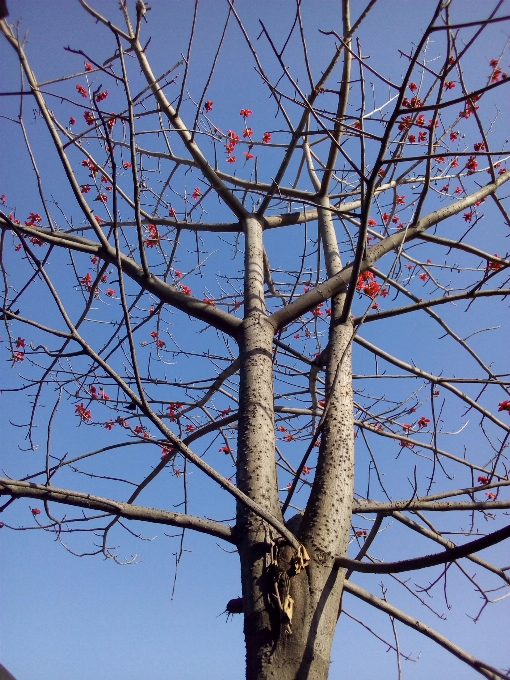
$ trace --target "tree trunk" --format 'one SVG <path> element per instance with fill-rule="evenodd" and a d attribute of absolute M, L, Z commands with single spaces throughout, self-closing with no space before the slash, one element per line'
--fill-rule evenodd
<path fill-rule="evenodd" d="M 327 393 L 328 411 L 323 428 L 317 469 L 309 501 L 300 526 L 291 526 L 310 554 L 311 560 L 305 569 L 300 569 L 299 555 L 258 518 L 239 503 L 237 517 L 241 568 L 248 679 L 309 680 L 325 680 L 329 674 L 330 654 L 342 590 L 344 572 L 334 567 L 334 556 L 346 554 L 350 522 L 353 476 L 353 420 L 350 341 L 352 334 L 352 324 L 341 326 L 334 321 L 340 316 L 343 302 L 341 295 L 333 300 L 333 320 L 330 333 L 330 353 L 327 371 Z M 262 228 L 258 221 L 250 217 L 246 222 L 245 320 L 240 340 L 241 374 L 237 482 L 240 489 L 281 520 L 274 452 L 273 388 L 272 383 L 272 328 L 266 319 L 264 297 Z"/>

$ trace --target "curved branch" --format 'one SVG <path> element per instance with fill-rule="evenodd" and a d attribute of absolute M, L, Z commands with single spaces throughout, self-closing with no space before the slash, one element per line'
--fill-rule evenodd
<path fill-rule="evenodd" d="M 383 563 L 367 563 L 343 557 L 336 557 L 335 564 L 339 567 L 343 567 L 353 571 L 357 571 L 365 573 L 396 573 L 421 569 L 451 562 L 465 557 L 501 542 L 510 537 L 510 525 L 481 538 L 470 542 L 464 545 L 447 549 L 443 552 L 395 562 Z"/>
<path fill-rule="evenodd" d="M 231 543 L 235 543 L 234 532 L 232 528 L 214 521 L 180 513 L 134 505 L 88 494 L 81 492 L 20 481 L 0 478 L 0 495 L 10 495 L 14 497 L 26 497 L 89 509 L 98 510 L 120 516 L 124 518 L 191 529 L 223 539 Z"/>

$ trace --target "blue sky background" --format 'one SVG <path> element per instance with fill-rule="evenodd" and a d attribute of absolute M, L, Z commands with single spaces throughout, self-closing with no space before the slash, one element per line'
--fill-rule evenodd
<path fill-rule="evenodd" d="M 175 598 L 171 598 L 177 540 L 166 536 L 173 529 L 132 523 L 129 528 L 155 540 L 141 543 L 124 532 L 117 535 L 120 556 L 140 555 L 136 565 L 121 567 L 98 556 L 79 559 L 66 551 L 48 534 L 29 528 L 24 532 L 1 531 L 0 592 L 0 661 L 20 680 L 178 678 L 183 680 L 241 678 L 245 670 L 241 616 L 226 622 L 221 613 L 229 599 L 241 595 L 237 556 L 213 539 L 188 532 L 185 545 L 187 551 L 179 567 Z M 100 62 L 113 53 L 111 37 L 74 2 L 9 0 L 10 19 L 28 31 L 27 53 L 39 82 L 80 70 L 83 59 L 62 50 L 66 46 L 82 49 Z M 467 581 L 451 577 L 448 594 L 455 607 L 448 612 L 439 588 L 430 604 L 449 619 L 443 623 L 403 591 L 390 588 L 387 599 L 431 625 L 474 654 L 497 666 L 508 667 L 508 600 L 489 610 L 476 625 L 464 613 L 475 614 L 480 602 Z M 250 123 L 259 139 L 264 130 L 280 130 L 280 122 L 274 122 L 275 107 L 262 83 L 254 75 L 251 57 L 237 27 L 232 23 L 207 97 L 214 101 L 214 122 L 223 129 L 240 130 L 239 108 L 254 110 Z M 380 0 L 360 34 L 364 53 L 396 83 L 405 71 L 406 61 L 397 54 L 418 41 L 435 5 L 434 1 Z M 367 325 L 362 335 L 388 349 L 398 340 L 399 356 L 432 372 L 461 373 L 472 368 L 451 340 L 437 341 L 438 327 L 420 317 L 407 325 L 398 320 Z M 332 655 L 331 680 L 347 677 L 358 679 L 397 677 L 395 655 L 354 622 L 344 617 L 338 627 Z M 148 54 L 155 73 L 163 73 L 186 53 L 193 2 L 153 0 L 144 34 L 153 36 Z M 18 128 L 4 117 L 0 121 L 0 190 L 22 219 L 29 210 L 42 211 Z M 404 677 L 411 680 L 478 677 L 475 673 L 429 641 L 401 625 L 397 627 L 403 652 L 422 655 L 419 663 L 403 662 Z M 188 84 L 191 96 L 199 97 L 226 15 L 226 5 L 218 0 L 201 1 Z M 333 45 L 317 29 L 341 31 L 340 2 L 306 0 L 303 9 L 309 52 L 315 78 L 329 59 Z M 22 421 L 19 397 L 5 394 L 1 397 L 2 467 L 11 476 L 22 476 L 36 469 L 41 452 L 20 452 L 8 420 Z M 53 196 L 67 215 L 76 211 L 39 118 L 28 114 L 27 127 L 49 195 Z M 293 4 L 288 0 L 250 2 L 242 0 L 236 5 L 252 38 L 260 33 L 259 17 L 280 42 L 292 20 Z M 73 404 L 64 405 L 53 439 L 54 451 L 78 455 L 105 441 L 105 431 L 76 427 Z M 227 518 L 235 512 L 231 500 L 194 469 L 189 480 L 193 514 Z M 483 37 L 464 61 L 467 84 L 482 84 L 489 71 L 488 61 L 499 54 L 508 37 L 507 26 L 503 24 Z M 120 466 L 131 479 L 139 479 L 159 457 L 159 450 L 135 446 L 94 463 L 104 475 Z M 475 306 L 476 314 L 466 318 L 463 307 L 445 310 L 445 316 L 465 336 L 479 328 L 509 323 L 501 314 L 502 304 L 493 300 Z M 377 555 L 389 560 L 436 550 L 429 543 L 392 527 L 378 538 Z M 486 206 L 485 229 L 474 232 L 470 242 L 493 253 L 507 250 L 500 215 L 491 205 Z M 471 458 L 481 463 L 489 458 L 486 442 L 473 416 L 463 439 L 442 438 L 440 444 L 460 456 L 467 441 Z M 379 454 L 385 458 L 387 484 L 396 497 L 415 464 L 415 458 L 400 456 L 398 473 L 392 474 L 397 444 L 377 442 Z M 290 230 L 279 230 L 267 236 L 273 266 L 288 267 L 302 243 Z M 180 480 L 165 473 L 138 502 L 170 509 L 179 500 Z M 345 608 L 392 642 L 392 633 L 387 617 L 346 596 Z M 11 49 L 0 40 L 0 91 L 18 89 L 18 68 Z M 471 344 L 500 370 L 504 360 L 500 334 L 484 333 L 474 337 Z M 193 290 L 213 289 L 224 266 L 225 251 L 219 251 L 207 264 L 204 278 L 190 277 Z M 23 301 L 23 313 L 56 323 L 56 313 L 43 297 Z M 29 508 L 36 503 L 20 500 L 9 511 L 9 524 L 32 526 Z M 454 5 L 459 18 L 477 18 L 493 4 L 464 0 Z M 444 415 L 452 430 L 467 422 L 461 407 L 452 401 Z M 84 490 L 90 488 L 89 481 L 67 471 L 59 479 L 59 485 Z M 495 145 L 504 143 L 509 118 L 503 108 L 494 129 Z M 290 44 L 287 62 L 306 83 L 297 44 Z M 390 587 L 392 578 L 368 577 L 353 579 L 379 596 L 381 580 Z M 354 372 L 370 371 L 373 363 L 361 350 L 355 351 Z M 508 549 L 495 548 L 483 554 L 498 564 L 509 564 Z M 366 453 L 360 452 L 357 462 L 359 489 L 366 487 Z M 459 236 L 466 227 L 460 216 L 448 223 L 448 237 Z M 109 0 L 95 5 L 120 23 L 116 2 Z M 68 538 L 74 550 L 90 549 L 92 536 Z M 95 493 L 125 498 L 115 484 L 102 484 Z M 211 461 L 227 476 L 231 473 L 227 460 L 215 453 Z M 3 115 L 16 116 L 18 103 L 2 98 Z M 487 117 L 496 117 L 495 100 L 504 101 L 501 91 L 486 103 Z M 73 115 L 71 105 L 54 100 L 56 115 Z M 227 213 L 210 202 L 208 219 L 223 219 Z M 2 349 L 2 384 L 13 373 Z M 260 168 L 268 180 L 276 165 L 262 158 Z M 430 518 L 442 528 L 457 526 L 454 518 Z M 58 86 L 58 92 L 74 98 L 74 82 Z M 64 289 L 72 274 L 62 269 L 55 278 Z M 191 346 L 200 347 L 201 336 L 180 335 Z M 468 475 L 461 470 L 451 486 L 470 483 Z M 186 375 L 200 376 L 201 364 L 185 366 Z M 412 573 L 411 581 L 426 585 L 430 575 Z M 194 254 L 182 255 L 182 269 L 191 268 Z M 261 39 L 257 44 L 268 64 L 271 58 Z M 365 3 L 356 0 L 351 4 L 354 17 Z M 198 183 L 196 173 L 185 180 L 191 190 Z M 219 245 L 213 237 L 204 237 L 205 248 Z M 103 301 L 98 314 L 108 319 L 109 309 Z M 226 351 L 212 339 L 210 351 Z M 181 332 L 177 318 L 172 318 L 176 334 Z M 302 449 L 288 449 L 298 458 Z M 27 97 L 26 113 L 34 107 Z"/>

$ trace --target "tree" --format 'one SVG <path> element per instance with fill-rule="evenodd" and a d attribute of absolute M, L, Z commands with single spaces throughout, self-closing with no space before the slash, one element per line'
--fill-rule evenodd
<path fill-rule="evenodd" d="M 487 678 L 509 677 L 505 672 L 468 653 L 442 635 L 363 587 L 362 574 L 398 574 L 433 568 L 427 593 L 457 568 L 483 600 L 475 621 L 510 583 L 508 572 L 476 554 L 509 538 L 506 510 L 509 383 L 492 340 L 488 359 L 474 335 L 506 309 L 508 257 L 500 255 L 510 220 L 498 191 L 510 178 L 504 137 L 504 48 L 476 70 L 462 68 L 483 37 L 497 34 L 506 19 L 498 2 L 484 17 L 465 19 L 461 3 L 442 1 L 433 6 L 418 43 L 399 52 L 405 71 L 399 82 L 368 60 L 360 36 L 377 3 L 371 0 L 359 15 L 343 0 L 341 19 L 322 35 L 321 55 L 309 54 L 300 3 L 296 3 L 288 33 L 260 22 L 259 42 L 244 26 L 241 8 L 227 4 L 224 25 L 199 88 L 191 76 L 198 2 L 185 57 L 157 71 L 152 67 L 151 14 L 143 1 L 105 16 L 82 0 L 83 10 L 95 20 L 99 45 L 83 50 L 67 46 L 68 75 L 40 83 L 17 27 L 3 18 L 0 30 L 20 65 L 19 86 L 8 94 L 10 122 L 24 139 L 39 200 L 19 207 L 2 195 L 3 320 L 12 380 L 3 397 L 15 399 L 20 447 L 33 451 L 31 473 L 0 479 L 5 530 L 21 528 L 8 519 L 22 498 L 31 499 L 34 524 L 79 554 L 97 554 L 122 562 L 110 536 L 136 519 L 179 529 L 178 565 L 188 529 L 220 539 L 239 553 L 242 596 L 227 603 L 226 613 L 244 615 L 247 678 L 319 679 L 328 677 L 332 642 L 345 591 L 427 636 Z M 233 121 L 218 105 L 220 56 L 233 32 L 248 49 L 256 78 L 254 104 L 234 101 L 240 117 Z M 201 473 L 215 484 L 207 516 L 236 508 L 235 524 L 194 514 L 187 493 Z M 182 483 L 182 513 L 152 506 L 150 491 L 164 476 Z M 79 434 L 90 448 L 80 455 L 53 452 L 52 441 L 65 422 L 68 452 Z M 428 555 L 400 554 L 413 532 L 432 542 Z M 130 479 L 118 451 L 145 452 L 135 481 Z M 41 159 L 41 122 L 53 151 Z M 287 52 L 300 45 L 301 63 L 288 66 Z M 86 476 L 84 492 L 71 485 L 70 474 Z M 33 107 L 37 123 L 33 142 L 26 120 Z M 112 480 L 131 491 L 100 493 Z M 453 531 L 468 536 L 457 545 L 445 537 Z M 484 574 L 482 583 L 469 572 L 470 561 Z M 92 531 L 102 538 L 75 549 Z M 442 442 L 455 433 L 454 453 Z M 435 528 L 438 511 L 449 528 Z M 210 258 L 220 270 L 215 275 L 207 269 Z M 399 671 L 402 653 L 394 633 Z M 399 582 L 420 599 L 419 589 Z"/>

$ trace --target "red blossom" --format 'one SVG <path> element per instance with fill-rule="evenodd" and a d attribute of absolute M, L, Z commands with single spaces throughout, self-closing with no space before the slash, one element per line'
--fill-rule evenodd
<path fill-rule="evenodd" d="M 373 218 L 369 218 L 367 222 L 368 226 L 372 226 L 370 227 L 376 226 L 377 223 L 376 222 Z"/>
<path fill-rule="evenodd" d="M 473 213 L 474 212 L 470 211 L 463 214 L 463 218 L 466 222 L 470 222 L 471 221 L 473 216 Z"/>
<path fill-rule="evenodd" d="M 479 476 L 477 481 L 481 484 L 484 485 L 488 484 L 489 482 L 489 478 L 486 476 Z"/>
<path fill-rule="evenodd" d="M 114 423 L 113 419 L 111 419 L 105 423 L 103 427 L 108 430 L 109 430 L 110 432 L 115 425 L 115 421 Z"/>
<path fill-rule="evenodd" d="M 81 403 L 75 406 L 75 413 L 79 416 L 82 421 L 85 422 L 89 421 L 91 418 L 91 411 L 86 409 L 83 403 Z"/>
<path fill-rule="evenodd" d="M 170 207 L 169 210 L 169 216 L 175 218 L 176 218 L 176 212 L 174 208 L 172 207 Z"/>
<path fill-rule="evenodd" d="M 111 297 L 115 296 L 116 292 L 114 289 L 108 288 L 106 292 L 109 297 Z"/>
<path fill-rule="evenodd" d="M 24 354 L 21 352 L 13 352 L 11 359 L 11 360 L 15 362 L 19 362 L 24 361 Z"/>
<path fill-rule="evenodd" d="M 470 156 L 467 161 L 465 166 L 469 171 L 473 172 L 477 169 L 478 163 L 475 156 Z"/>
<path fill-rule="evenodd" d="M 421 273 L 419 276 L 420 279 L 425 282 L 428 280 L 428 277 L 426 273 Z"/>
<path fill-rule="evenodd" d="M 184 285 L 181 285 L 181 289 L 184 293 L 185 294 L 189 296 L 190 294 L 191 296 L 191 289 L 188 287 Z"/>
<path fill-rule="evenodd" d="M 422 416 L 418 421 L 417 425 L 421 428 L 425 427 L 430 423 L 430 419 L 428 419 L 424 416 Z"/>
<path fill-rule="evenodd" d="M 16 341 L 16 348 L 25 348 L 25 340 L 24 338 L 18 337 Z"/>
<path fill-rule="evenodd" d="M 249 109 L 241 109 L 239 114 L 245 118 L 248 118 L 253 112 Z"/>
<path fill-rule="evenodd" d="M 219 452 L 222 452 L 226 454 L 231 454 L 232 452 L 232 451 L 229 446 L 225 445 L 219 449 Z"/>
<path fill-rule="evenodd" d="M 253 131 L 251 127 L 248 127 L 243 130 L 243 138 L 253 137 Z"/>
<path fill-rule="evenodd" d="M 89 184 L 85 184 L 80 186 L 80 190 L 82 194 L 86 194 L 91 191 L 91 187 Z"/>
<path fill-rule="evenodd" d="M 455 82 L 451 81 L 446 81 L 445 84 L 445 89 L 448 90 L 455 88 L 456 86 Z"/>
<path fill-rule="evenodd" d="M 95 100 L 96 102 L 100 102 L 107 98 L 108 96 L 108 90 L 106 90 L 104 91 L 99 93 L 95 96 Z"/>
<path fill-rule="evenodd" d="M 232 156 L 228 156 L 227 159 L 226 159 L 229 164 L 232 164 L 236 162 L 236 156 L 234 155 Z"/>
<path fill-rule="evenodd" d="M 419 131 L 418 140 L 419 142 L 423 142 L 426 141 L 427 137 L 427 132 L 423 131 L 421 131 L 420 133 Z"/>
<path fill-rule="evenodd" d="M 459 136 L 459 132 L 457 131 L 454 131 L 450 132 L 450 139 L 451 141 L 455 141 Z"/>
<path fill-rule="evenodd" d="M 103 203 L 107 203 L 108 199 L 108 196 L 105 194 L 101 193 L 100 192 L 94 200 L 95 201 L 101 202 Z"/>
<path fill-rule="evenodd" d="M 497 497 L 495 493 L 489 492 L 485 492 L 485 494 L 488 498 L 488 500 L 493 500 Z"/>
<path fill-rule="evenodd" d="M 36 516 L 42 513 L 41 512 L 40 509 L 36 508 L 31 508 L 31 513 L 35 516 Z"/>
<path fill-rule="evenodd" d="M 85 111 L 84 114 L 84 118 L 87 124 L 89 125 L 93 125 L 95 121 L 95 117 L 94 116 L 90 111 Z"/>
<path fill-rule="evenodd" d="M 89 95 L 88 94 L 87 91 L 85 87 L 81 85 L 76 85 L 76 89 L 81 96 L 85 98 Z"/>
<path fill-rule="evenodd" d="M 410 143 L 415 143 L 416 141 L 416 136 L 412 134 L 410 135 L 409 135 L 408 139 Z"/>
<path fill-rule="evenodd" d="M 292 441 L 296 438 L 290 433 L 288 433 L 284 436 L 284 440 L 288 442 Z"/>
<path fill-rule="evenodd" d="M 76 124 L 76 119 L 74 117 L 70 117 L 69 122 L 69 126 L 72 126 Z"/>
<path fill-rule="evenodd" d="M 418 85 L 416 83 L 412 82 L 409 84 L 409 88 L 413 93 L 418 89 Z"/>
<path fill-rule="evenodd" d="M 302 474 L 304 475 L 308 475 L 311 471 L 312 469 L 311 467 L 303 466 L 302 470 Z"/>
<path fill-rule="evenodd" d="M 360 530 L 356 530 L 355 532 L 355 536 L 358 537 L 366 537 L 367 535 L 367 531 L 364 529 Z"/>
<path fill-rule="evenodd" d="M 196 187 L 193 192 L 192 194 L 192 198 L 195 200 L 197 200 L 201 195 L 201 191 L 199 187 Z"/>
<path fill-rule="evenodd" d="M 499 403 L 499 405 L 498 412 L 505 411 L 509 412 L 510 414 L 510 400 L 506 400 Z"/>
<path fill-rule="evenodd" d="M 132 167 L 132 163 L 125 161 L 127 162 L 123 162 L 123 167 L 124 169 L 128 169 L 128 168 Z"/>
<path fill-rule="evenodd" d="M 254 155 L 248 152 L 243 152 L 246 158 L 246 160 L 253 159 L 254 157 Z"/>
<path fill-rule="evenodd" d="M 267 132 L 265 132 L 263 133 L 262 142 L 265 143 L 269 143 L 271 140 L 271 133 Z"/>
<path fill-rule="evenodd" d="M 213 102 L 209 100 L 207 102 L 206 100 L 204 107 L 206 112 L 210 112 L 212 110 L 213 106 Z"/>
<path fill-rule="evenodd" d="M 89 71 L 87 72 L 93 71 L 93 68 L 91 64 L 87 62 L 86 61 L 84 67 L 85 71 Z"/>

